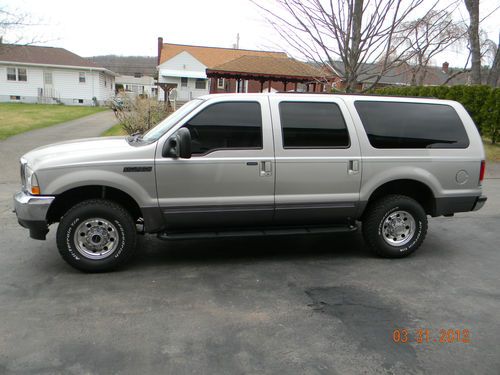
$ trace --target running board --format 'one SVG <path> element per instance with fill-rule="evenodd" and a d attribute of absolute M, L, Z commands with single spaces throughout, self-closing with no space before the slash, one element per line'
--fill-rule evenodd
<path fill-rule="evenodd" d="M 174 231 L 170 232 L 163 232 L 158 234 L 158 238 L 164 240 L 176 240 L 199 239 L 225 238 L 236 237 L 252 237 L 267 236 L 290 235 L 317 234 L 321 234 L 345 232 L 355 232 L 358 228 L 355 224 L 351 225 L 327 226 L 303 227 L 268 228 L 256 229 L 248 229 L 212 231 L 198 232 L 193 231 L 187 232 Z"/>

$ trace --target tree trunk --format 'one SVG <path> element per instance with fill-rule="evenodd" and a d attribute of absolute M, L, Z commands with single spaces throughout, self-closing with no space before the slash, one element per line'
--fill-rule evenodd
<path fill-rule="evenodd" d="M 481 52 L 480 48 L 479 27 L 479 0 L 464 0 L 467 10 L 469 14 L 470 21 L 468 31 L 469 42 L 471 53 L 471 84 L 481 84 Z"/>
<path fill-rule="evenodd" d="M 500 34 L 499 37 L 499 44 L 497 45 L 497 49 L 494 60 L 491 67 L 490 71 L 488 75 L 488 85 L 492 86 L 493 87 L 497 87 L 498 82 L 500 73 Z"/>
<path fill-rule="evenodd" d="M 356 86 L 358 79 L 357 73 L 359 70 L 360 48 L 361 38 L 361 33 L 363 13 L 363 4 L 364 0 L 354 0 L 352 15 L 351 42 L 350 51 L 348 55 L 348 65 L 346 68 L 349 70 L 346 85 L 346 92 L 352 92 L 356 90 Z"/>

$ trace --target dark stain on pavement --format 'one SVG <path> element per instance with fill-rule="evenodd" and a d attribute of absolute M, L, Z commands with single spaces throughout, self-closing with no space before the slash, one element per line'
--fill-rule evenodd
<path fill-rule="evenodd" d="M 358 344 L 360 349 L 370 353 L 378 353 L 384 360 L 383 366 L 385 370 L 390 372 L 396 368 L 404 367 L 410 373 L 418 373 L 422 371 L 418 366 L 416 353 L 414 347 L 409 343 L 394 343 L 392 336 L 394 329 L 401 328 L 411 328 L 413 319 L 407 313 L 397 306 L 386 301 L 377 294 L 367 290 L 352 286 L 336 286 L 334 287 L 320 287 L 307 289 L 305 292 L 312 301 L 309 305 L 314 311 L 337 318 L 345 325 L 347 334 Z"/>

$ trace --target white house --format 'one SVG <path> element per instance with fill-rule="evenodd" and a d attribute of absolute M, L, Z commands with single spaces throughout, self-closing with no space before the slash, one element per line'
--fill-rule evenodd
<path fill-rule="evenodd" d="M 155 79 L 152 77 L 143 75 L 139 77 L 128 75 L 120 75 L 115 77 L 115 83 L 118 90 L 121 86 L 125 92 L 125 93 L 129 93 L 135 96 L 140 95 L 144 95 L 148 97 L 156 97 L 157 93 L 157 89 Z"/>
<path fill-rule="evenodd" d="M 209 86 L 207 82 L 206 69 L 207 67 L 188 52 L 183 51 L 158 66 L 159 74 L 159 83 L 166 83 L 175 88 L 177 101 L 187 101 L 192 99 L 209 93 Z"/>
<path fill-rule="evenodd" d="M 85 59 L 65 49 L 60 48 L 5 44 L 0 44 L 0 102 L 48 103 L 52 104 L 61 103 L 69 105 L 101 105 L 114 96 L 116 74 Z"/>

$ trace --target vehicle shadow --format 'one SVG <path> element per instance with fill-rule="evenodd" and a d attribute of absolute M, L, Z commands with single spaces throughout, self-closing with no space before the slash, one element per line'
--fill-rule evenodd
<path fill-rule="evenodd" d="M 359 229 L 358 232 L 315 235 L 300 235 L 228 238 L 215 239 L 162 241 L 153 236 L 140 237 L 138 241 L 138 250 L 136 255 L 125 269 L 143 268 L 161 264 L 190 264 L 223 263 L 237 263 L 265 261 L 291 261 L 299 259 L 308 260 L 328 259 L 333 257 L 340 258 L 367 258 L 374 257 L 364 242 Z"/>

